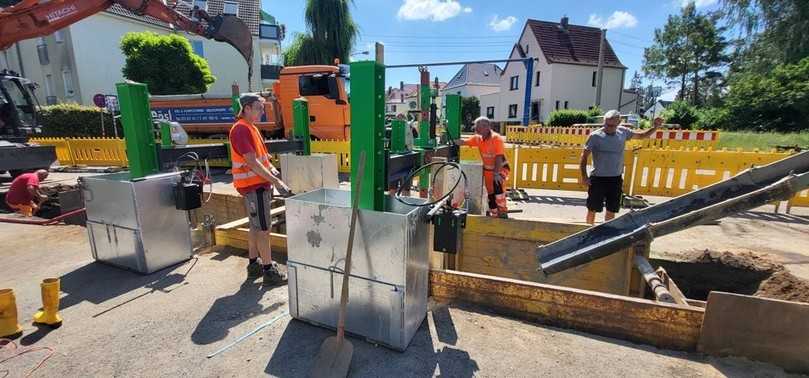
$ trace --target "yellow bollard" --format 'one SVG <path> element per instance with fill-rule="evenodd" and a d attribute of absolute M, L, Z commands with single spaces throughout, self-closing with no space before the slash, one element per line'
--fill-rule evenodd
<path fill-rule="evenodd" d="M 22 329 L 18 323 L 16 302 L 14 293 L 12 289 L 0 289 L 0 337 L 14 339 L 22 335 Z"/>
<path fill-rule="evenodd" d="M 60 278 L 49 278 L 42 281 L 41 286 L 41 292 L 43 308 L 34 315 L 34 323 L 48 325 L 55 328 L 61 326 L 62 322 L 62 319 L 58 312 L 59 308 Z"/>

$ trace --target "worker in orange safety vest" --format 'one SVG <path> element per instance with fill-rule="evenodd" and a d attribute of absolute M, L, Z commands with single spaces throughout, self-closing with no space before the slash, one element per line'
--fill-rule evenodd
<path fill-rule="evenodd" d="M 458 139 L 455 144 L 475 147 L 479 150 L 483 166 L 484 183 L 487 191 L 489 208 L 488 215 L 494 217 L 507 218 L 508 213 L 505 190 L 510 173 L 510 168 L 505 155 L 505 137 L 491 130 L 491 121 L 486 117 L 479 117 L 474 121 L 475 135 L 466 140 Z"/>

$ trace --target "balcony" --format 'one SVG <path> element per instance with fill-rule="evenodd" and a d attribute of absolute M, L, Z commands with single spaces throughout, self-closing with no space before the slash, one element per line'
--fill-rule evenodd
<path fill-rule="evenodd" d="M 283 67 L 279 65 L 261 65 L 261 80 L 278 80 L 279 78 L 280 72 Z"/>

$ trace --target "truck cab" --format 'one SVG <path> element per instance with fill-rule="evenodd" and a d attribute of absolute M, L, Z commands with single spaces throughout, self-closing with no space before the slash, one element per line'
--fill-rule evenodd
<path fill-rule="evenodd" d="M 0 139 L 6 140 L 12 142 L 23 143 L 27 141 L 27 135 L 31 134 L 38 130 L 38 125 L 36 113 L 36 99 L 32 94 L 35 87 L 34 83 L 27 79 L 19 77 L 13 72 L 3 70 L 0 74 Z"/>
<path fill-rule="evenodd" d="M 350 110 L 346 88 L 346 78 L 338 66 L 318 65 L 287 67 L 280 71 L 280 80 L 274 85 L 273 90 L 279 100 L 281 107 L 286 137 L 291 136 L 293 118 L 292 111 L 292 101 L 300 97 L 304 97 L 308 100 L 310 128 L 310 134 L 314 138 L 324 140 L 344 140 L 350 137 Z"/>

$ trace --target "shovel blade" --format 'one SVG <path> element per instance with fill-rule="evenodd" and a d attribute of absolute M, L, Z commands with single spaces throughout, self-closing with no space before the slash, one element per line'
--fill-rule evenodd
<path fill-rule="evenodd" d="M 335 336 L 331 336 L 323 342 L 312 369 L 310 371 L 309 377 L 314 378 L 329 377 L 342 378 L 347 377 L 353 353 L 353 346 L 346 338 L 340 339 Z"/>

